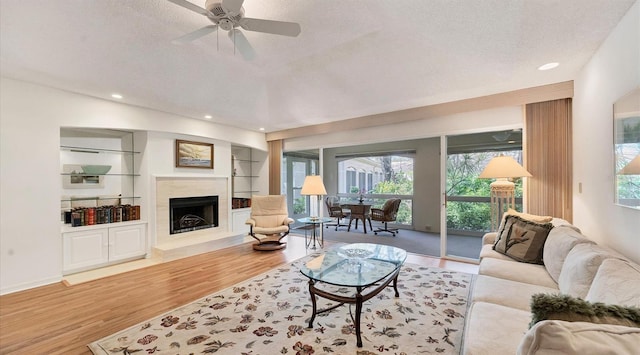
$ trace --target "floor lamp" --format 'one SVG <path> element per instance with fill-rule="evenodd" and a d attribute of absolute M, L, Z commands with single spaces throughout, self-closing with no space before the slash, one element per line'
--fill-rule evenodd
<path fill-rule="evenodd" d="M 514 159 L 508 156 L 500 155 L 492 159 L 487 165 L 478 178 L 495 178 L 496 180 L 490 184 L 491 190 L 491 231 L 497 231 L 501 221 L 503 213 L 510 208 L 515 209 L 515 185 L 510 179 L 521 177 L 529 177 L 533 176 Z"/>
<path fill-rule="evenodd" d="M 317 219 L 320 213 L 320 206 L 318 197 L 322 196 L 327 194 L 325 187 L 322 180 L 322 177 L 317 175 L 310 176 L 306 176 L 300 193 L 303 195 L 316 196 L 316 201 L 315 205 L 317 208 L 315 214 L 311 213 L 311 219 Z"/>

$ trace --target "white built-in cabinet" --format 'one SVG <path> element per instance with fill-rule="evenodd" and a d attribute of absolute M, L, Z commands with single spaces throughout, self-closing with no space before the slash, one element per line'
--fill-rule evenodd
<path fill-rule="evenodd" d="M 136 259 L 146 255 L 146 222 L 133 221 L 111 226 L 105 226 L 100 228 L 90 227 L 76 227 L 77 231 L 62 232 L 63 246 L 63 275 L 96 268 L 120 262 Z M 70 227 L 65 230 L 72 230 Z"/>
<path fill-rule="evenodd" d="M 240 234 L 249 234 L 249 225 L 245 224 L 246 220 L 250 217 L 251 213 L 251 208 L 242 208 L 238 209 L 232 210 L 232 232 Z"/>
<path fill-rule="evenodd" d="M 63 274 L 69 274 L 145 257 L 147 249 L 147 224 L 139 214 L 142 209 L 137 179 L 140 175 L 138 169 L 141 152 L 135 149 L 134 133 L 103 129 L 61 128 L 60 141 L 60 163 L 62 184 L 61 208 L 63 256 Z M 77 208 L 96 209 L 91 217 L 92 225 L 73 226 L 65 221 L 65 212 Z M 115 214 L 124 214 L 114 210 L 119 206 L 137 206 L 134 219 L 114 218 Z M 94 167 L 110 167 L 104 172 L 86 173 L 85 166 Z M 129 207 L 127 214 L 130 218 L 133 209 Z"/>

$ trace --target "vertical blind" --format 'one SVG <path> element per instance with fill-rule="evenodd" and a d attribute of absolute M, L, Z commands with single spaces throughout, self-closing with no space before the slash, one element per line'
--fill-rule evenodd
<path fill-rule="evenodd" d="M 547 215 L 562 218 L 570 222 L 572 222 L 572 99 L 564 99 L 535 103 L 526 105 L 525 120 L 525 166 L 532 175 L 527 184 L 527 211 L 532 214 Z"/>
<path fill-rule="evenodd" d="M 268 142 L 268 147 L 269 175 L 269 195 L 278 195 L 283 193 L 281 190 L 281 166 L 282 160 L 283 140 L 274 140 Z"/>

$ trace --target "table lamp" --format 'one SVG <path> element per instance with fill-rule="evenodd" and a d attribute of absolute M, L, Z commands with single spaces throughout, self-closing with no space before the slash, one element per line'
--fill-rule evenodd
<path fill-rule="evenodd" d="M 478 178 L 495 178 L 496 180 L 490 184 L 491 190 L 491 230 L 496 231 L 500 223 L 503 213 L 510 208 L 515 209 L 515 184 L 510 180 L 513 178 L 533 176 L 514 159 L 508 156 L 500 155 L 492 159 L 487 165 Z"/>
<path fill-rule="evenodd" d="M 318 196 L 326 195 L 327 193 L 324 185 L 321 176 L 315 175 L 310 176 L 306 176 L 301 190 L 301 195 L 316 196 L 316 203 L 314 204 L 317 208 L 316 207 L 315 213 L 311 213 L 311 219 L 317 219 L 319 214 L 319 201 Z"/>

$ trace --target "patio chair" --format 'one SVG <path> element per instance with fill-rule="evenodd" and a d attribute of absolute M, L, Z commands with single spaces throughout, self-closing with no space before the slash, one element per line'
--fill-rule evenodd
<path fill-rule="evenodd" d="M 335 230 L 337 231 L 339 227 L 347 227 L 347 224 L 342 224 L 341 221 L 344 218 L 348 218 L 350 213 L 349 211 L 342 208 L 339 202 L 339 198 L 336 196 L 327 196 L 325 199 L 325 204 L 327 208 L 328 213 L 328 217 L 335 218 L 337 222 L 325 223 L 325 228 L 328 228 L 330 226 L 335 226 Z"/>
<path fill-rule="evenodd" d="M 372 208 L 370 216 L 372 220 L 377 221 L 384 223 L 384 228 L 379 228 L 373 231 L 376 236 L 380 232 L 390 232 L 395 238 L 395 234 L 399 232 L 397 228 L 388 228 L 388 222 L 392 222 L 396 221 L 397 215 L 401 200 L 399 199 L 388 199 L 385 203 L 381 209 L 376 208 Z"/>
<path fill-rule="evenodd" d="M 276 195 L 258 196 L 254 195 L 252 198 L 251 213 L 250 218 L 244 223 L 250 225 L 250 230 L 249 234 L 259 242 L 253 244 L 253 250 L 276 250 L 285 248 L 287 244 L 280 241 L 290 232 L 290 225 L 294 220 L 288 217 L 287 203 L 285 195 Z"/>

